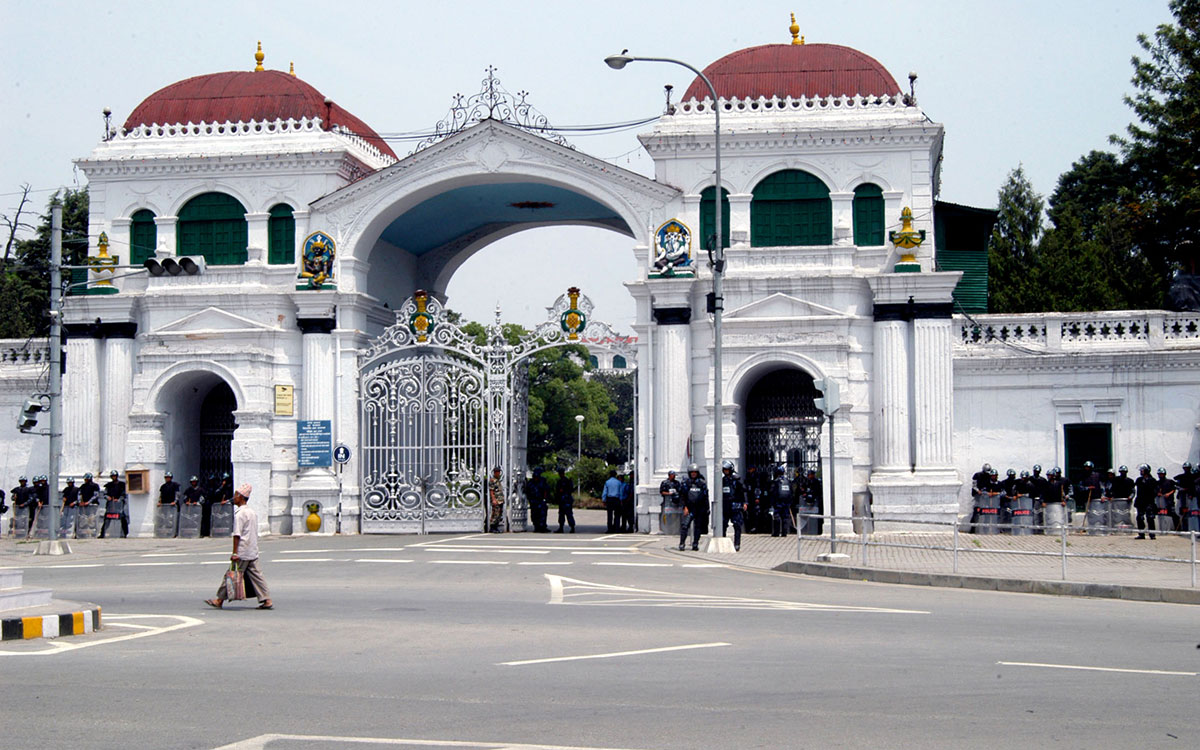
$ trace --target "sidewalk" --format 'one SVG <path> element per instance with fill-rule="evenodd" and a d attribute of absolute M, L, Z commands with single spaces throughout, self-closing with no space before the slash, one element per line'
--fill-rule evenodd
<path fill-rule="evenodd" d="M 909 584 L 1200 604 L 1200 588 L 1192 588 L 1193 543 L 1187 537 L 1159 535 L 1157 540 L 1137 540 L 1130 536 L 1091 536 L 1080 533 L 1067 533 L 1067 555 L 1094 554 L 1168 558 L 1172 561 L 1075 557 L 1067 556 L 1064 580 L 1060 536 L 958 535 L 957 572 L 955 568 L 954 536 L 950 531 L 876 533 L 869 536 L 864 562 L 862 536 L 839 534 L 837 552 L 847 556 L 831 560 L 818 559 L 830 551 L 829 536 L 772 538 L 768 535 L 743 535 L 741 551 L 731 555 L 677 550 L 677 537 L 655 537 L 643 549 L 755 569 L 765 569 L 837 578 Z M 706 547 L 707 537 L 701 540 L 701 551 Z M 885 543 L 904 547 L 878 546 Z"/>

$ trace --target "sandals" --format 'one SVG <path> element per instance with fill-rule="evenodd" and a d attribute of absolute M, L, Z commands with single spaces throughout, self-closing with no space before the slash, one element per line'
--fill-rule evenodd
<path fill-rule="evenodd" d="M 222 609 L 222 602 L 218 600 L 214 599 L 207 599 L 203 602 L 211 607 L 218 609 Z"/>
<path fill-rule="evenodd" d="M 258 605 L 257 609 L 264 610 L 269 610 L 274 609 L 273 604 L 269 601 L 262 603 Z"/>

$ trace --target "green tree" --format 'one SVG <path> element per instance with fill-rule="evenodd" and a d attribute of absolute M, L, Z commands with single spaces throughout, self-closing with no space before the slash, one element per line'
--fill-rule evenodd
<path fill-rule="evenodd" d="M 1137 40 L 1148 57 L 1132 57 L 1134 94 L 1125 98 L 1139 120 L 1128 127 L 1126 137 L 1112 138 L 1122 149 L 1133 180 L 1139 242 L 1153 267 L 1169 272 L 1176 269 L 1197 273 L 1199 244 L 1183 245 L 1200 234 L 1200 142 L 1200 0 L 1171 0 L 1168 5 L 1176 23 L 1159 25 L 1152 37 L 1140 33 Z M 1168 275 L 1161 280 L 1165 288 Z"/>
<path fill-rule="evenodd" d="M 626 429 L 633 427 L 634 415 L 634 374 L 631 370 L 626 372 L 592 373 L 592 380 L 604 388 L 615 408 L 609 419 L 609 425 L 619 442 L 616 450 L 609 453 L 606 458 L 610 464 L 621 464 L 627 462 L 629 446 Z"/>
<path fill-rule="evenodd" d="M 1027 311 L 1037 308 L 1038 288 L 1033 274 L 1036 264 L 1037 243 L 1043 228 L 1042 214 L 1044 206 L 1042 196 L 1036 193 L 1025 174 L 1022 166 L 1018 166 L 1008 176 L 998 195 L 999 213 L 989 244 L 989 311 L 998 313 Z"/>
<path fill-rule="evenodd" d="M 66 189 L 51 196 L 47 209 L 31 238 L 15 241 L 15 251 L 0 275 L 0 310 L 6 311 L 0 318 L 0 338 L 23 338 L 47 334 L 49 327 L 49 270 L 51 235 L 51 207 L 56 204 L 63 205 L 63 263 L 70 265 L 80 265 L 86 261 L 88 229 L 88 197 L 87 188 L 77 190 Z"/>

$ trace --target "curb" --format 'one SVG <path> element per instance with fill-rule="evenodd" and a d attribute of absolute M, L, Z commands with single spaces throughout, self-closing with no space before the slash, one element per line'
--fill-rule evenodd
<path fill-rule="evenodd" d="M 850 580 L 862 580 L 883 583 L 1067 596 L 1118 599 L 1137 601 L 1200 605 L 1200 589 L 1187 589 L 1116 584 L 987 577 L 951 574 L 879 569 L 794 561 L 787 561 L 775 567 L 775 571 Z"/>
<path fill-rule="evenodd" d="M 59 614 L 52 614 L 24 617 L 4 618 L 0 624 L 0 640 L 4 641 L 40 638 L 52 638 L 96 632 L 101 628 L 101 607 L 88 604 L 85 609 Z"/>

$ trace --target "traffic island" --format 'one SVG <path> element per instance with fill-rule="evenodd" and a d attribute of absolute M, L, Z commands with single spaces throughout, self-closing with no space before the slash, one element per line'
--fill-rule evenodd
<path fill-rule="evenodd" d="M 23 586 L 23 570 L 0 570 L 0 640 L 6 641 L 39 638 L 52 638 L 96 632 L 101 629 L 101 608 L 95 604 L 57 600 L 51 597 L 52 590 Z"/>

